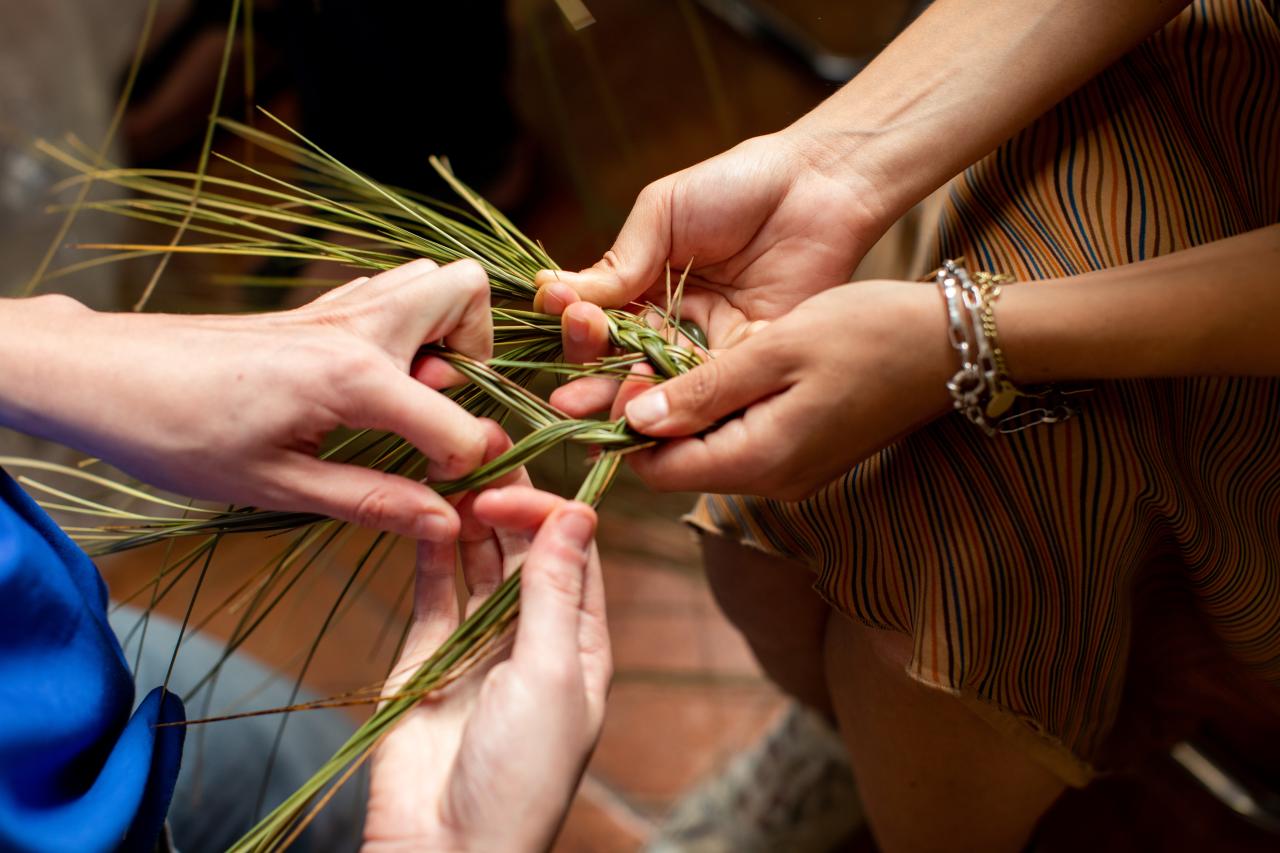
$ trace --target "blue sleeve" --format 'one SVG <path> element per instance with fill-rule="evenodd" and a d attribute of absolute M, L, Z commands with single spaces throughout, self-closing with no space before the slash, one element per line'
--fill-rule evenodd
<path fill-rule="evenodd" d="M 107 622 L 107 590 L 91 561 L 5 473 L 0 470 L 0 849 L 46 853 L 154 849 L 176 781 L 185 730 L 183 726 L 156 727 L 160 723 L 185 720 L 181 700 L 157 687 L 134 709 L 134 686 L 119 643 Z"/>

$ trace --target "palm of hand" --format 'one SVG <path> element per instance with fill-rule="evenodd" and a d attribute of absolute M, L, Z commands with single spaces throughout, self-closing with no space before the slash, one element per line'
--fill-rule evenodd
<path fill-rule="evenodd" d="M 774 320 L 813 294 L 845 282 L 877 234 L 879 220 L 871 192 L 810 168 L 797 144 L 780 134 L 751 139 L 716 157 L 650 184 L 640 194 L 613 247 L 597 264 L 581 272 L 545 271 L 539 274 L 537 308 L 558 314 L 579 298 L 605 307 L 619 307 L 635 301 L 660 302 L 665 295 L 668 271 L 690 267 L 689 283 L 720 295 L 749 321 Z"/>
<path fill-rule="evenodd" d="M 486 663 L 415 709 L 389 734 L 374 759 L 366 822 L 367 850 L 375 850 L 381 843 L 393 848 L 402 840 L 436 849 L 463 849 L 483 840 L 495 815 L 506 815 L 500 837 L 519 836 L 522 825 L 535 835 L 545 822 L 545 813 L 567 800 L 571 789 L 558 790 L 556 781 L 577 779 L 579 756 L 590 744 L 587 740 L 577 751 L 564 745 L 586 739 L 591 729 L 586 701 L 572 701 L 583 694 L 582 689 L 560 691 L 549 703 L 545 685 L 530 684 L 528 673 L 512 666 L 505 655 Z"/>
<path fill-rule="evenodd" d="M 446 817 L 452 779 L 449 771 L 455 763 L 464 732 L 479 695 L 479 678 L 469 677 L 443 691 L 439 697 L 418 706 L 388 735 L 373 760 L 366 823 L 366 837 L 371 844 L 393 843 L 398 839 L 434 839 L 444 843 L 442 828 L 452 824 Z"/>
<path fill-rule="evenodd" d="M 796 168 L 797 153 L 774 136 L 746 141 L 730 151 L 653 184 L 643 192 L 614 250 L 601 263 L 614 267 L 634 292 L 639 280 L 649 301 L 660 301 L 665 294 L 665 264 L 679 269 L 692 262 L 688 283 L 719 295 L 748 322 L 776 319 L 813 294 L 846 281 L 870 243 L 869 216 L 856 189 L 814 172 Z M 666 247 L 653 246 L 654 234 L 636 231 L 649 225 L 666 225 Z"/>
<path fill-rule="evenodd" d="M 668 259 L 674 267 L 692 261 L 688 283 L 718 295 L 747 322 L 774 320 L 814 294 L 847 281 L 870 242 L 854 189 L 809 172 L 793 179 L 766 158 L 764 163 L 735 149 L 720 157 L 670 179 L 671 245 Z M 650 297 L 663 295 L 657 288 L 650 288 Z"/>
<path fill-rule="evenodd" d="M 374 758 L 365 828 L 365 852 L 409 850 L 541 850 L 550 845 L 602 724 L 605 698 L 612 671 L 599 560 L 591 541 L 595 519 L 585 507 L 522 485 L 488 491 L 461 501 L 462 535 L 459 546 L 420 543 L 412 627 L 396 667 L 385 688 L 393 696 L 460 624 L 455 561 L 459 555 L 471 612 L 522 559 L 521 612 L 511 647 L 482 661 L 414 708 L 384 737 Z M 491 458 L 511 445 L 494 436 L 487 456 Z"/>

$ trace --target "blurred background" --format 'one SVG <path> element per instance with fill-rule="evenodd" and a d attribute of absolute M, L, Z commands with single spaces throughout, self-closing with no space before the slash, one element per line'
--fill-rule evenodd
<path fill-rule="evenodd" d="M 262 105 L 351 165 L 387 182 L 443 196 L 426 162 L 427 154 L 447 154 L 457 172 L 570 269 L 589 265 L 608 247 L 638 191 L 648 182 L 726 149 L 742 139 L 782 128 L 829 95 L 920 11 L 916 0 L 470 0 L 464 3 L 258 0 L 252 6 L 252 37 L 235 43 L 221 113 L 263 125 L 253 108 Z M 788 719 L 788 704 L 759 674 L 743 641 L 718 613 L 700 572 L 697 543 L 678 520 L 693 496 L 648 494 L 625 476 L 604 506 L 600 533 L 617 670 L 605 731 L 556 850 L 586 851 L 763 849 L 709 841 L 706 846 L 660 846 L 664 821 L 684 796 L 713 784 Z M 75 137 L 95 147 L 107 133 L 144 18 L 147 0 L 0 0 L 0 286 L 7 295 L 23 292 L 63 221 L 45 212 L 66 172 L 31 148 L 34 140 Z M 297 579 L 239 650 L 297 683 L 305 696 L 334 695 L 379 681 L 390 664 L 408 613 L 411 549 L 399 545 L 352 585 L 350 567 L 370 541 L 355 535 Z M 229 0 L 161 0 L 136 86 L 106 157 L 112 162 L 189 170 L 197 164 L 225 40 Z M 195 597 L 196 571 L 155 583 L 164 545 L 101 560 L 114 599 L 154 608 L 219 646 L 238 634 L 257 571 L 283 547 L 271 538 L 241 537 L 221 546 Z M 329 264 L 305 267 L 180 255 L 170 264 L 147 309 L 179 312 L 264 310 L 296 304 L 353 275 Z M 1058 811 L 1055 849 L 1204 849 L 1177 846 L 1160 814 L 1172 804 L 1205 809 L 1216 842 L 1231 838 L 1230 822 L 1183 783 L 1156 773 L 1155 780 L 1077 798 Z M 126 310 L 135 303 L 155 268 L 155 259 L 59 272 L 94 256 L 76 244 L 168 241 L 169 232 L 85 213 L 59 242 L 39 290 L 66 292 L 96 308 Z M 921 234 L 910 217 L 875 249 L 859 274 L 905 277 Z M 874 850 L 853 804 L 841 800 L 821 807 L 844 813 L 815 849 Z M 536 483 L 571 492 L 585 471 L 580 456 L 554 454 L 533 472 Z M 205 691 L 192 716 L 269 706 L 261 694 Z M 72 461 L 65 451 L 5 435 L 5 450 Z M 832 760 L 818 748 L 798 759 L 826 772 Z M 258 786 L 262 768 L 245 767 L 246 786 Z M 292 278 L 296 287 L 247 285 Z M 126 638 L 131 655 L 143 638 L 137 630 Z"/>

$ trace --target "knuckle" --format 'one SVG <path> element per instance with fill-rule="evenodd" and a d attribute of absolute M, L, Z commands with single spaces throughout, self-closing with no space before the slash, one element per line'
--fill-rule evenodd
<path fill-rule="evenodd" d="M 477 429 L 452 443 L 441 462 L 444 468 L 451 472 L 453 476 L 462 476 L 474 470 L 483 463 L 488 444 L 484 435 Z"/>
<path fill-rule="evenodd" d="M 642 188 L 637 197 L 637 206 L 657 206 L 661 204 L 667 192 L 667 181 L 665 178 L 657 180 L 651 182 Z"/>
<path fill-rule="evenodd" d="M 806 366 L 814 340 L 812 337 L 803 337 L 788 333 L 779 334 L 776 327 L 763 329 L 759 334 L 768 334 L 767 341 L 769 354 L 775 365 L 786 372 L 798 367 Z"/>
<path fill-rule="evenodd" d="M 581 586 L 572 575 L 571 568 L 563 564 L 552 567 L 543 566 L 543 586 L 551 593 L 569 606 L 577 607 L 577 600 L 581 595 Z M 561 562 L 562 558 L 557 556 L 557 562 Z"/>
<path fill-rule="evenodd" d="M 552 595 L 576 607 L 582 594 L 582 570 L 588 556 L 582 551 L 559 540 L 544 544 L 544 549 L 535 557 L 531 559 L 531 569 L 535 574 L 535 580 Z"/>
<path fill-rule="evenodd" d="M 338 301 L 322 304 L 307 319 L 318 332 L 330 334 L 321 343 L 331 351 L 331 358 L 339 357 L 345 348 L 333 334 L 336 333 L 345 337 L 353 336 L 362 340 L 376 338 L 385 308 L 381 299 L 348 302 Z"/>
<path fill-rule="evenodd" d="M 464 458 L 476 465 L 482 463 L 488 448 L 488 441 L 479 421 L 474 421 L 474 430 L 464 440 L 465 446 L 463 450 Z"/>
<path fill-rule="evenodd" d="M 455 263 L 459 274 L 458 281 L 459 288 L 471 296 L 477 296 L 488 293 L 489 287 L 488 276 L 483 266 L 477 261 L 473 259 L 466 259 Z"/>
<path fill-rule="evenodd" d="M 553 659 L 543 661 L 539 678 L 558 695 L 563 695 L 577 687 L 580 681 L 580 675 L 576 666 L 564 660 Z"/>
<path fill-rule="evenodd" d="M 605 675 L 606 681 L 612 676 L 612 659 L 607 654 L 611 648 L 607 626 L 603 624 L 591 614 L 582 614 L 583 623 L 579 641 L 580 650 L 584 658 L 599 658 L 598 669 Z"/>
<path fill-rule="evenodd" d="M 439 268 L 439 264 L 434 260 L 426 257 L 413 260 L 404 265 L 413 268 L 415 272 L 422 272 L 424 273 L 433 271 Z"/>
<path fill-rule="evenodd" d="M 318 352 L 310 359 L 313 366 L 324 365 L 320 373 L 323 378 L 321 385 L 329 390 L 328 396 L 344 414 L 360 420 L 366 419 L 369 413 L 365 404 L 369 396 L 370 381 L 388 366 L 386 360 L 353 348 Z M 364 423 L 349 423 L 348 426 L 364 427 Z"/>
<path fill-rule="evenodd" d="M 388 490 L 382 487 L 375 487 L 366 492 L 357 502 L 353 509 L 352 520 L 359 526 L 376 529 L 384 529 L 398 518 L 397 509 L 397 504 Z"/>
<path fill-rule="evenodd" d="M 604 253 L 601 260 L 596 266 L 597 270 L 601 268 L 610 272 L 617 273 L 623 268 L 623 261 L 616 249 L 611 248 Z"/>
<path fill-rule="evenodd" d="M 696 410 L 701 410 L 712 406 L 717 398 L 721 384 L 720 371 L 713 361 L 700 367 L 687 374 L 684 381 L 681 385 L 682 402 Z"/>
<path fill-rule="evenodd" d="M 468 592 L 474 598 L 483 599 L 487 598 L 494 593 L 499 584 L 497 580 L 483 579 L 473 579 L 468 582 Z"/>

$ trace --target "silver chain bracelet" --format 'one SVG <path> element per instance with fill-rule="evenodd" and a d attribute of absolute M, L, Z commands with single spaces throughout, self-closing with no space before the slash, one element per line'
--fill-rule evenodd
<path fill-rule="evenodd" d="M 960 357 L 960 367 L 947 383 L 955 409 L 990 436 L 1063 421 L 1077 413 L 1078 409 L 1067 397 L 1082 390 L 1066 391 L 1050 386 L 1032 390 L 1023 390 L 1009 379 L 996 335 L 993 307 L 1000 294 L 999 284 L 1009 278 L 978 272 L 976 283 L 960 260 L 945 260 L 934 276 L 947 308 L 949 340 Z M 1021 398 L 1034 402 L 1031 406 L 1016 406 Z"/>

